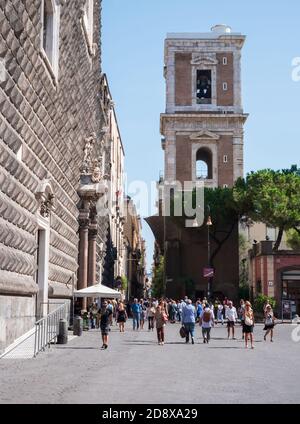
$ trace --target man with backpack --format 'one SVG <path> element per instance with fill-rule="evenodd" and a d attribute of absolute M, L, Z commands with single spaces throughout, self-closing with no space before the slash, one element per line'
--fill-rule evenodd
<path fill-rule="evenodd" d="M 202 327 L 203 343 L 209 343 L 210 339 L 210 335 L 211 327 L 214 326 L 214 312 L 210 309 L 208 304 L 206 304 L 205 307 L 200 316 L 200 326 Z"/>

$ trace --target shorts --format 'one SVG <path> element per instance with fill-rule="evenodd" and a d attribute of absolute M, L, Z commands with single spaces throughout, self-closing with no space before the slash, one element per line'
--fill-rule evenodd
<path fill-rule="evenodd" d="M 101 331 L 102 335 L 108 336 L 109 332 L 109 326 L 100 326 Z"/>
<path fill-rule="evenodd" d="M 243 327 L 243 333 L 247 334 L 252 333 L 253 333 L 253 325 L 251 326 L 244 324 Z"/>
<path fill-rule="evenodd" d="M 265 330 L 263 331 L 269 330 L 274 328 L 274 324 L 265 324 L 265 326 L 263 330 Z"/>
<path fill-rule="evenodd" d="M 228 321 L 227 324 L 227 328 L 233 328 L 235 326 L 235 322 L 233 321 Z"/>

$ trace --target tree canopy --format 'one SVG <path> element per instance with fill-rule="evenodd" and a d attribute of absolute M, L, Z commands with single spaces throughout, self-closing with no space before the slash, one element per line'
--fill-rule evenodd
<path fill-rule="evenodd" d="M 275 171 L 270 169 L 262 170 L 248 174 L 246 179 L 239 179 L 236 183 L 234 189 L 234 196 L 235 200 L 250 218 L 257 222 L 262 222 L 271 227 L 279 229 L 278 236 L 274 246 L 274 251 L 278 250 L 283 236 L 283 232 L 296 228 L 300 225 L 300 170 L 294 165 L 290 170 Z"/>
<path fill-rule="evenodd" d="M 159 298 L 163 296 L 165 291 L 164 282 L 164 257 L 160 255 L 159 260 L 159 264 L 155 267 L 154 268 L 154 273 L 152 281 L 152 296 L 156 298 Z"/>
<path fill-rule="evenodd" d="M 215 242 L 210 256 L 210 266 L 214 266 L 214 260 L 224 244 L 230 237 L 235 227 L 238 223 L 239 219 L 244 213 L 245 208 L 242 202 L 238 202 L 234 197 L 232 188 L 217 188 L 204 188 L 204 205 L 197 205 L 197 207 L 204 208 L 204 222 L 202 226 L 197 228 L 199 231 L 203 231 L 210 215 L 212 223 L 210 230 L 210 238 Z M 184 226 L 186 217 L 183 213 L 183 216 L 172 216 L 172 217 L 178 225 Z M 196 193 L 194 190 L 193 195 L 193 206 L 196 207 Z M 171 209 L 171 215 L 174 211 L 174 205 Z M 181 202 L 183 197 L 179 196 Z M 183 200 L 184 203 L 187 200 Z"/>

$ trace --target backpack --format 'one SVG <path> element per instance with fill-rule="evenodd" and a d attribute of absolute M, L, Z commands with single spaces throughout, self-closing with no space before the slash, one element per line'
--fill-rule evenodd
<path fill-rule="evenodd" d="M 205 311 L 203 315 L 202 320 L 207 323 L 210 322 L 211 318 L 211 311 Z"/>

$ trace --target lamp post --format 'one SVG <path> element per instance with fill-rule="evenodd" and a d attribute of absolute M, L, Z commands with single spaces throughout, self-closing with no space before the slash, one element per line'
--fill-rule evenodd
<path fill-rule="evenodd" d="M 208 216 L 206 224 L 207 225 L 208 245 L 208 268 L 212 267 L 211 266 L 211 261 L 210 244 L 210 226 L 213 226 L 210 214 L 210 208 L 208 205 Z M 207 297 L 209 300 L 211 293 L 212 278 L 210 276 L 208 279 Z"/>

